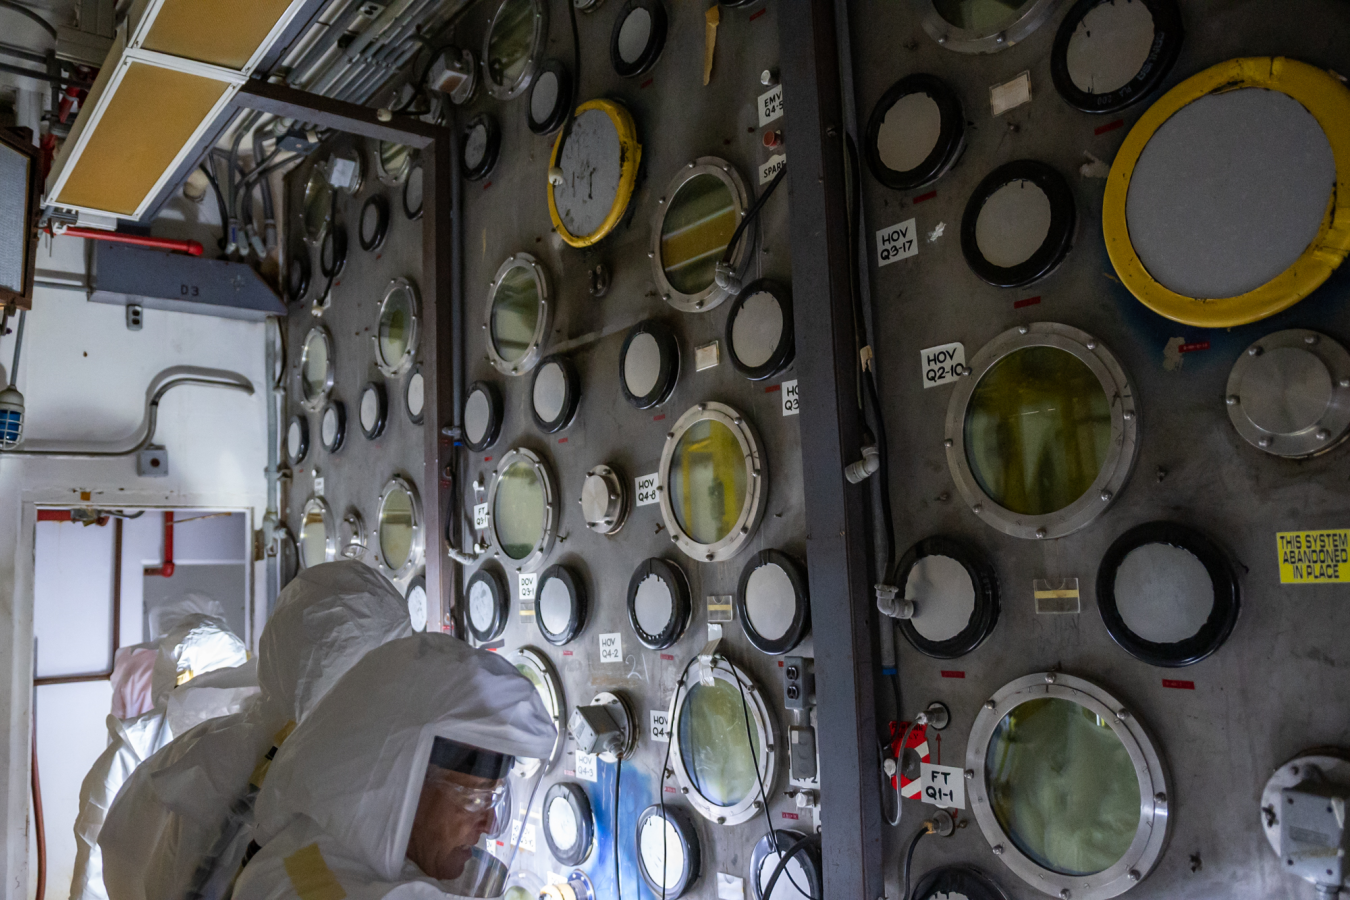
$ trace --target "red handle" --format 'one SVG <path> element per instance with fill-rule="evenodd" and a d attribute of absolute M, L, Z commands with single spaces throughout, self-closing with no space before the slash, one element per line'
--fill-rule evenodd
<path fill-rule="evenodd" d="M 198 241 L 136 235 L 81 227 L 67 227 L 60 233 L 65 235 L 134 245 L 187 253 L 194 256 L 202 256 L 204 246 Z"/>

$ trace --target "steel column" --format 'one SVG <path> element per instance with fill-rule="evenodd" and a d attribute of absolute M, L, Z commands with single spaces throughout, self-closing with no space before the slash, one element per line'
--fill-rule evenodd
<path fill-rule="evenodd" d="M 801 410 L 802 466 L 811 476 L 804 480 L 808 568 L 816 658 L 816 693 L 820 742 L 824 894 L 830 900 L 876 900 L 884 895 L 878 756 L 876 738 L 868 526 L 864 489 L 846 482 L 843 468 L 861 455 L 856 309 L 852 294 L 841 83 L 834 6 L 830 0 L 783 0 L 779 8 L 780 58 L 791 153 L 788 175 L 794 311 Z"/>

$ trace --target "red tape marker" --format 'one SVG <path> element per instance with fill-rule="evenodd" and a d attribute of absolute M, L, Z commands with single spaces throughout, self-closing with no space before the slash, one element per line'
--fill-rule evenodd
<path fill-rule="evenodd" d="M 1124 123 L 1123 119 L 1118 119 L 1097 127 L 1094 131 L 1094 135 L 1101 135 L 1118 129 L 1123 127 Z"/>
<path fill-rule="evenodd" d="M 767 11 L 767 7 L 760 9 L 749 17 L 749 21 L 753 21 L 764 15 Z"/>
<path fill-rule="evenodd" d="M 649 78 L 643 82 L 640 86 L 641 89 L 644 89 L 650 86 L 654 83 L 654 76 L 653 78 Z"/>
<path fill-rule="evenodd" d="M 660 658 L 664 661 L 674 661 L 674 656 L 670 654 L 661 653 Z"/>
<path fill-rule="evenodd" d="M 940 674 L 942 678 L 963 679 L 965 678 L 965 672 L 957 670 L 942 670 Z"/>
<path fill-rule="evenodd" d="M 1012 304 L 1014 309 L 1019 309 L 1034 305 L 1038 305 L 1042 302 L 1040 295 L 1016 301 Z"/>
<path fill-rule="evenodd" d="M 912 204 L 918 204 L 934 198 L 938 195 L 936 190 L 933 190 L 912 199 Z"/>
<path fill-rule="evenodd" d="M 666 418 L 666 414 L 660 414 L 653 417 L 653 421 L 661 421 Z"/>
<path fill-rule="evenodd" d="M 1162 684 L 1164 688 L 1191 690 L 1195 689 L 1194 681 L 1184 680 L 1162 679 Z"/>
<path fill-rule="evenodd" d="M 772 393 L 781 391 L 781 384 L 768 385 L 770 386 L 765 387 L 764 392 L 767 393 Z"/>
<path fill-rule="evenodd" d="M 1196 351 L 1207 350 L 1210 346 L 1210 342 L 1205 341 L 1183 344 L 1178 348 L 1180 353 L 1187 353 Z"/>
<path fill-rule="evenodd" d="M 783 819 L 791 820 L 795 821 L 799 819 L 798 814 L 789 812 L 782 812 L 781 815 Z"/>

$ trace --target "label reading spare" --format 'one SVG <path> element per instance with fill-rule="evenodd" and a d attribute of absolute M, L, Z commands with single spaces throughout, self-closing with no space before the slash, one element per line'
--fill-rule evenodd
<path fill-rule="evenodd" d="M 636 490 L 635 494 L 637 506 L 644 506 L 654 504 L 659 501 L 658 481 L 660 473 L 653 473 L 648 475 L 640 476 L 636 479 Z"/>
<path fill-rule="evenodd" d="M 925 389 L 954 381 L 964 373 L 965 353 L 963 343 L 955 342 L 921 350 L 921 370 Z"/>
<path fill-rule="evenodd" d="M 1350 528 L 1276 533 L 1280 572 L 1280 583 L 1285 584 L 1350 583 Z"/>
<path fill-rule="evenodd" d="M 912 218 L 876 232 L 876 249 L 878 266 L 883 266 L 916 255 L 918 251 L 916 236 L 916 219 Z"/>
<path fill-rule="evenodd" d="M 777 154 L 770 157 L 765 163 L 761 165 L 759 172 L 759 184 L 764 185 L 774 178 L 778 173 L 786 164 L 786 158 L 785 154 Z"/>
<path fill-rule="evenodd" d="M 782 84 L 778 84 L 758 97 L 758 125 L 762 127 L 783 116 L 784 112 Z"/>

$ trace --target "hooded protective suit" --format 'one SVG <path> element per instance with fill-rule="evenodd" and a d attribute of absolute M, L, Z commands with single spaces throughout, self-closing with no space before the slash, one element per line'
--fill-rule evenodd
<path fill-rule="evenodd" d="M 547 758 L 557 737 L 554 725 L 534 686 L 507 661 L 444 634 L 418 634 L 373 651 L 340 682 L 278 753 L 258 799 L 254 840 L 261 848 L 246 864 L 236 884 L 234 900 L 360 900 L 495 896 L 475 874 L 491 868 L 491 860 L 479 849 L 464 876 L 453 882 L 433 880 L 405 857 L 434 740 L 441 738 L 516 757 Z M 506 874 L 499 864 L 491 885 L 499 895 Z"/>
<path fill-rule="evenodd" d="M 101 853 L 97 844 L 110 805 L 132 772 L 173 737 L 205 718 L 237 712 L 247 697 L 257 692 L 256 679 L 243 642 L 229 630 L 222 618 L 200 613 L 186 613 L 167 623 L 171 629 L 159 642 L 118 650 L 113 678 L 115 693 L 132 681 L 145 681 L 146 652 L 154 648 L 154 660 L 149 672 L 150 708 L 127 719 L 108 716 L 109 743 L 81 784 L 79 812 L 75 823 L 76 853 L 70 896 L 72 900 L 106 900 Z M 113 706 L 126 708 L 126 697 Z M 216 675 L 217 670 L 227 676 L 222 682 Z M 141 703 L 133 698 L 132 710 Z"/>
<path fill-rule="evenodd" d="M 278 745 L 343 674 L 374 647 L 412 633 L 406 603 L 384 576 L 357 561 L 340 561 L 306 569 L 283 590 L 261 638 L 257 665 L 261 693 L 239 714 L 205 721 L 173 740 L 134 773 L 111 808 L 99 842 L 104 854 L 104 878 L 110 900 L 215 900 L 226 895 L 247 844 L 254 797 Z"/>

